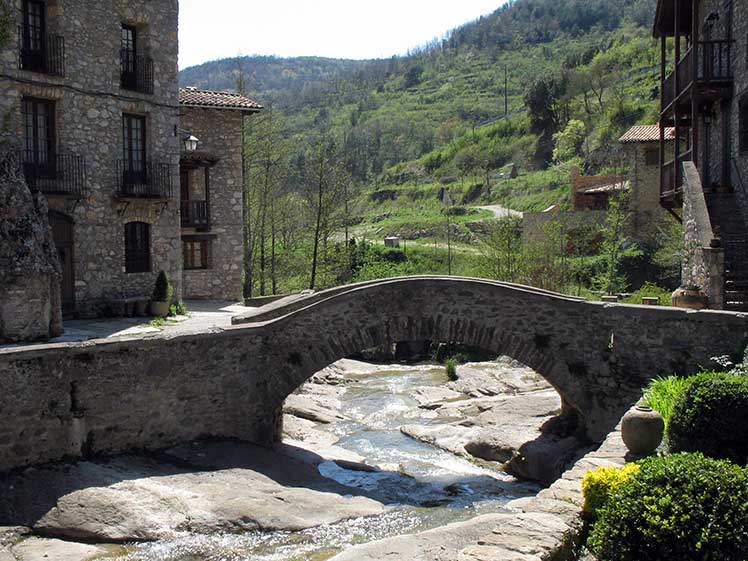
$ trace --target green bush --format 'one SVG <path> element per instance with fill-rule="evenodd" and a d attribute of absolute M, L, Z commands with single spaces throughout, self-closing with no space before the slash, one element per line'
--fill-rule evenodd
<path fill-rule="evenodd" d="M 445 369 L 447 376 L 449 380 L 454 381 L 458 380 L 456 369 L 457 363 L 454 358 L 449 358 L 445 363 Z"/>
<path fill-rule="evenodd" d="M 668 436 L 671 450 L 675 452 L 700 452 L 711 457 L 729 459 L 742 465 L 748 464 L 748 377 L 727 373 L 712 373 L 701 373 L 690 379 L 688 385 L 675 403 L 668 428 Z"/>
<path fill-rule="evenodd" d="M 618 490 L 620 486 L 640 471 L 640 466 L 635 463 L 630 463 L 621 467 L 609 466 L 603 466 L 587 472 L 583 478 L 582 483 L 582 491 L 584 498 L 584 502 L 583 509 L 585 513 L 595 517 L 600 509 L 607 503 L 609 497 Z"/>
<path fill-rule="evenodd" d="M 651 381 L 644 392 L 644 399 L 647 405 L 659 413 L 663 418 L 667 430 L 675 402 L 685 389 L 689 382 L 689 378 L 676 376 L 669 376 L 667 377 L 659 377 Z"/>
<path fill-rule="evenodd" d="M 642 462 L 640 472 L 623 485 L 601 510 L 588 540 L 588 546 L 600 561 L 745 561 L 748 557 L 748 473 L 737 465 L 724 461 L 707 458 L 699 454 L 678 454 L 667 457 L 653 457 Z"/>
<path fill-rule="evenodd" d="M 180 300 L 174 304 L 171 304 L 169 308 L 169 316 L 178 316 L 176 315 L 185 316 L 189 313 L 183 301 Z"/>
<path fill-rule="evenodd" d="M 152 300 L 158 302 L 171 302 L 173 294 L 173 288 L 166 274 L 163 270 L 159 272 L 152 296 Z"/>

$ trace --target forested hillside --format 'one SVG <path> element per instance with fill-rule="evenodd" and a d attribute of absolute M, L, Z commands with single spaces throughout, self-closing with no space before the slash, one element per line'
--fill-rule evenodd
<path fill-rule="evenodd" d="M 207 63 L 181 72 L 181 84 L 211 89 L 238 89 L 272 109 L 250 120 L 248 152 L 250 223 L 247 276 L 250 287 L 263 293 L 308 285 L 325 285 L 397 273 L 432 272 L 452 271 L 452 244 L 465 242 L 462 258 L 470 262 L 476 222 L 488 214 L 471 208 L 451 209 L 445 219 L 445 206 L 502 204 L 518 210 L 541 210 L 551 204 L 567 205 L 570 167 L 579 166 L 588 172 L 619 171 L 627 164 L 619 157 L 617 139 L 630 125 L 657 120 L 658 52 L 650 33 L 656 0 L 514 0 L 489 15 L 458 28 L 404 56 L 381 60 L 360 61 L 307 58 L 240 57 Z M 340 246 L 339 241 L 386 236 L 393 234 L 433 247 L 418 267 L 416 245 L 401 264 L 379 262 Z M 502 172 L 512 162 L 520 174 L 512 179 Z M 471 264 L 456 269 L 466 274 L 480 274 Z M 449 247 L 447 257 L 441 253 L 445 238 Z"/>
<path fill-rule="evenodd" d="M 549 136 L 574 116 L 597 120 L 617 94 L 620 99 L 617 115 L 603 115 L 606 122 L 612 118 L 614 131 L 600 131 L 591 149 L 595 149 L 629 123 L 642 118 L 651 105 L 655 59 L 649 34 L 655 0 L 517 0 L 504 5 L 492 14 L 447 33 L 445 37 L 415 49 L 410 56 L 371 61 L 359 61 L 307 58 L 244 57 L 214 61 L 181 72 L 181 84 L 214 89 L 235 89 L 242 80 L 247 93 L 284 114 L 289 131 L 304 138 L 325 130 L 346 138 L 349 151 L 355 154 L 354 177 L 366 183 L 394 164 L 419 158 L 437 148 L 438 152 L 427 164 L 443 169 L 443 157 L 459 153 L 451 143 L 480 126 L 504 116 L 506 79 L 509 114 L 521 114 L 527 107 L 526 92 L 539 77 L 547 79 L 535 96 L 534 121 L 520 116 L 511 127 L 496 130 L 493 137 L 509 135 L 500 149 L 484 147 L 482 157 L 494 160 L 483 164 L 497 169 L 509 161 L 542 168 L 552 152 Z M 580 116 L 571 105 L 577 95 L 583 96 L 584 110 Z M 537 136 L 543 136 L 546 149 L 535 155 Z M 452 168 L 472 164 L 461 156 Z M 542 115 L 544 102 L 550 107 L 549 115 Z M 587 129 L 599 129 L 598 123 L 589 123 Z M 616 87 L 618 92 L 604 91 Z"/>

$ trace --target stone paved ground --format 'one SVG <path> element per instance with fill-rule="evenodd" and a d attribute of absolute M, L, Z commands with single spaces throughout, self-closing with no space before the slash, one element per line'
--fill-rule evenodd
<path fill-rule="evenodd" d="M 153 317 L 103 318 L 88 320 L 69 320 L 64 322 L 63 326 L 65 331 L 62 336 L 50 340 L 51 343 L 84 341 L 93 339 L 140 336 L 147 337 L 158 333 L 175 334 L 196 331 L 203 331 L 218 327 L 230 327 L 232 316 L 254 310 L 236 302 L 186 300 L 185 304 L 189 312 L 189 316 L 178 316 L 174 318 L 168 318 L 165 325 L 161 327 L 151 325 Z M 12 347 L 17 345 L 0 345 L 0 348 Z"/>

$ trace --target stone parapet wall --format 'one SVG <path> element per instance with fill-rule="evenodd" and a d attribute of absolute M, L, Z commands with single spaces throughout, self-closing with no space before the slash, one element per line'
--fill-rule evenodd
<path fill-rule="evenodd" d="M 132 449 L 157 449 L 207 436 L 237 438 L 266 446 L 279 438 L 278 413 L 285 398 L 315 373 L 339 359 L 364 349 L 401 341 L 426 340 L 462 343 L 514 358 L 528 365 L 552 384 L 561 395 L 564 413 L 577 421 L 579 430 L 594 440 L 602 440 L 641 393 L 641 388 L 653 377 L 674 372 L 687 373 L 717 355 L 741 353 L 748 340 L 748 317 L 736 313 L 594 303 L 515 285 L 473 279 L 418 277 L 375 282 L 314 295 L 313 303 L 264 323 L 241 325 L 222 331 L 170 337 L 33 346 L 0 350 L 0 472 L 27 465 L 92 454 L 113 454 Z"/>

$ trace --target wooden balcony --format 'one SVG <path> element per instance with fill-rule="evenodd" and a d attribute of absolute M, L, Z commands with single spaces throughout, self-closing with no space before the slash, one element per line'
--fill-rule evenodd
<path fill-rule="evenodd" d="M 683 162 L 692 161 L 692 153 L 690 150 L 678 156 L 677 160 L 672 160 L 664 164 L 661 168 L 660 199 L 661 205 L 667 208 L 672 208 L 680 206 L 682 202 L 683 178 Z"/>
<path fill-rule="evenodd" d="M 688 49 L 678 62 L 673 72 L 669 74 L 664 83 L 661 99 L 661 107 L 663 114 L 669 112 L 677 104 L 690 102 L 690 95 L 694 93 L 694 88 L 698 88 L 698 94 L 703 99 L 717 99 L 731 96 L 733 79 L 732 66 L 732 42 L 725 40 L 710 40 L 708 41 L 699 41 Z M 690 105 L 685 110 L 690 113 Z M 696 71 L 694 76 L 694 67 Z"/>

